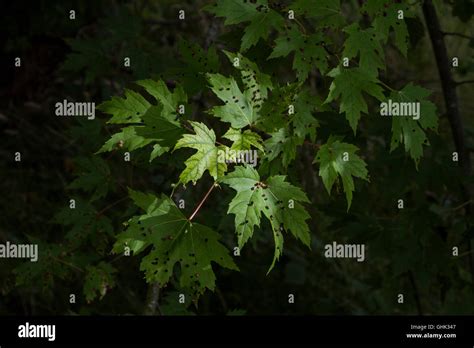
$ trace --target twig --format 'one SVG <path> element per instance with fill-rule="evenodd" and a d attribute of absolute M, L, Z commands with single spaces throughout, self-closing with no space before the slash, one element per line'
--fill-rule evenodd
<path fill-rule="evenodd" d="M 228 308 L 227 303 L 225 299 L 221 290 L 216 286 L 215 289 L 217 295 L 224 311 L 226 313 L 228 312 Z"/>
<path fill-rule="evenodd" d="M 62 260 L 54 256 L 50 256 L 52 255 L 48 256 L 55 260 L 66 265 L 71 267 L 83 273 L 85 273 L 85 271 L 83 269 L 72 264 Z"/>
<path fill-rule="evenodd" d="M 190 221 L 191 221 L 200 209 L 201 207 L 207 199 L 210 194 L 213 190 L 215 186 L 217 186 L 216 182 L 215 184 L 214 182 L 204 197 L 200 202 L 197 207 L 192 214 L 188 219 Z"/>
<path fill-rule="evenodd" d="M 101 216 L 103 213 L 111 208 L 116 205 L 129 198 L 126 196 L 112 203 L 104 208 L 96 214 L 97 217 Z"/>
<path fill-rule="evenodd" d="M 454 32 L 441 32 L 443 36 L 448 36 L 446 35 L 452 36 L 456 36 L 467 39 L 474 39 L 474 36 L 471 36 L 460 33 Z"/>
<path fill-rule="evenodd" d="M 453 211 L 460 209 L 465 206 L 468 205 L 473 202 L 472 198 L 471 200 L 469 200 L 466 202 L 462 203 L 462 204 L 451 209 Z"/>
<path fill-rule="evenodd" d="M 306 141 L 305 139 L 304 144 L 314 147 L 318 149 L 322 146 L 321 145 L 314 143 L 311 142 L 307 140 Z"/>
<path fill-rule="evenodd" d="M 470 83 L 474 83 L 474 80 L 466 80 L 457 82 L 454 83 L 458 86 L 464 84 Z"/>

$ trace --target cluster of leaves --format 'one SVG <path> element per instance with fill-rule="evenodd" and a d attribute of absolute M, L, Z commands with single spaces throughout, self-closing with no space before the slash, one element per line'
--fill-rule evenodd
<path fill-rule="evenodd" d="M 394 312 L 392 292 L 406 286 L 404 277 L 411 272 L 426 275 L 416 280 L 422 292 L 438 286 L 437 278 L 450 278 L 456 289 L 468 284 L 466 272 L 442 252 L 446 239 L 432 231 L 447 228 L 450 243 L 460 243 L 467 228 L 448 204 L 440 201 L 428 206 L 422 193 L 447 185 L 454 192 L 455 183 L 445 179 L 451 171 L 434 178 L 431 173 L 439 169 L 430 160 L 418 165 L 426 146 L 440 147 L 438 137 L 429 137 L 437 128 L 437 113 L 428 90 L 410 82 L 392 89 L 385 60 L 388 45 L 402 61 L 408 54 L 408 19 L 414 18 L 418 6 L 405 1 L 366 0 L 359 8 L 355 2 L 326 0 L 313 1 L 219 0 L 206 7 L 209 14 L 224 18 L 224 32 L 217 45 L 191 43 L 181 38 L 177 46 L 178 58 L 163 70 L 132 56 L 133 86 L 103 102 L 97 109 L 109 116 L 105 126 L 100 116 L 93 122 L 85 122 L 73 132 L 87 154 L 74 160 L 76 178 L 69 186 L 70 191 L 87 197 L 87 201 L 76 197 L 76 208 L 64 207 L 53 220 L 64 230 L 64 244 L 46 243 L 40 248 L 47 251 L 41 264 L 23 265 L 16 270 L 18 285 L 32 280 L 52 289 L 54 279 L 81 284 L 86 303 L 110 293 L 100 305 L 120 292 L 120 301 L 144 298 L 133 289 L 143 275 L 147 283 L 161 287 L 160 313 L 190 314 L 187 308 L 208 290 L 222 289 L 248 301 L 247 306 L 265 310 L 254 290 L 302 285 L 298 290 L 307 297 L 338 292 L 348 300 L 342 306 L 337 296 L 299 309 L 303 312 Z M 87 68 L 86 84 L 113 71 L 99 65 L 114 63 L 114 59 L 96 61 L 99 68 L 87 69 L 98 54 L 124 56 L 134 52 L 155 57 L 157 45 L 141 38 L 146 26 L 141 24 L 122 31 L 116 17 L 102 22 L 118 39 L 107 42 L 103 37 L 70 41 L 73 51 L 65 68 L 79 72 Z M 336 265 L 320 257 L 319 249 L 325 240 L 364 241 L 371 246 L 371 270 L 342 262 Z M 388 100 L 421 103 L 421 118 L 378 117 L 378 104 Z M 248 150 L 258 154 L 257 166 L 222 160 L 222 154 Z M 219 277 L 239 279 L 238 269 L 246 276 L 255 272 L 251 287 L 228 290 Z M 405 215 L 389 209 L 401 195 L 413 204 Z M 446 304 L 430 303 L 430 308 L 446 310 L 457 303 L 452 291 Z M 188 202 L 198 201 L 192 214 L 180 202 L 183 197 Z M 179 292 L 188 294 L 185 304 L 176 305 Z M 415 175 L 426 178 L 416 183 L 410 182 Z M 123 79 L 115 77 L 112 86 L 121 85 Z M 80 271 L 80 277 L 71 276 L 71 272 Z M 346 282 L 354 287 L 344 292 Z M 123 162 L 125 153 L 132 161 Z M 258 277 L 266 271 L 269 277 Z"/>
<path fill-rule="evenodd" d="M 228 207 L 228 214 L 235 214 L 235 227 L 239 248 L 243 247 L 261 224 L 262 214 L 270 223 L 275 245 L 274 257 L 269 272 L 283 252 L 283 232 L 289 232 L 310 248 L 310 232 L 306 221 L 310 217 L 303 204 L 311 202 L 305 193 L 282 175 L 296 158 L 298 149 L 307 141 L 318 148 L 313 163 L 319 164 L 319 174 L 329 194 L 340 177 L 349 209 L 355 189 L 354 177 L 369 181 L 366 164 L 357 146 L 343 142 L 342 136 L 332 136 L 322 145 L 315 132 L 320 125 L 317 114 L 338 107 L 356 135 L 362 114 L 370 113 L 366 94 L 381 102 L 387 100 L 421 102 L 421 117 L 418 121 L 407 118 L 392 118 L 391 152 L 402 143 L 417 165 L 427 141 L 425 130 L 437 128 L 436 108 L 426 97 L 430 94 L 426 89 L 410 84 L 397 92 L 379 80 L 379 72 L 385 70 L 383 48 L 393 31 L 396 45 L 402 55 L 407 55 L 408 33 L 404 18 L 413 15 L 409 5 L 396 2 L 370 0 L 361 8 L 374 20 L 363 27 L 359 22 L 347 23 L 339 1 L 320 1 L 316 6 L 310 1 L 298 0 L 283 9 L 266 1 L 218 0 L 205 8 L 210 12 L 225 19 L 224 25 L 246 24 L 241 41 L 240 54 L 223 50 L 235 71 L 230 76 L 218 73 L 220 62 L 213 46 L 207 51 L 187 43 L 181 45 L 180 52 L 187 70 L 175 78 L 176 84 L 171 90 L 163 80 L 144 80 L 136 82 L 149 94 L 146 98 L 136 91 L 126 90 L 124 97 L 114 97 L 97 108 L 112 116 L 107 123 L 121 125 L 122 129 L 103 145 L 99 153 L 121 149 L 132 152 L 140 148 L 152 147 L 149 161 L 182 149 L 191 149 L 196 151 L 187 158 L 176 185 L 197 184 L 207 172 L 217 186 L 228 185 L 238 192 Z M 214 289 L 215 279 L 211 263 L 215 262 L 230 269 L 238 269 L 214 232 L 206 226 L 192 222 L 194 215 L 187 219 L 172 200 L 172 196 L 157 196 L 130 191 L 135 204 L 144 210 L 145 214 L 132 217 L 127 223 L 127 228 L 119 237 L 113 251 L 118 253 L 130 246 L 136 255 L 151 245 L 151 250 L 142 260 L 141 266 L 148 282 L 157 281 L 163 286 L 169 282 L 176 264 L 180 265 L 179 285 L 201 295 L 205 288 Z M 270 62 L 293 54 L 294 83 L 279 84 L 243 54 L 263 40 L 267 40 L 274 31 L 276 35 L 273 51 L 268 57 Z M 196 85 L 203 91 L 205 82 L 222 104 L 211 107 L 207 113 L 228 126 L 221 136 L 204 122 L 195 120 L 188 114 L 188 96 L 197 93 Z M 259 153 L 259 170 L 246 165 L 229 164 L 219 158 L 221 152 L 253 149 Z M 314 96 L 305 84 L 314 73 L 327 77 L 330 84 L 327 96 Z"/>

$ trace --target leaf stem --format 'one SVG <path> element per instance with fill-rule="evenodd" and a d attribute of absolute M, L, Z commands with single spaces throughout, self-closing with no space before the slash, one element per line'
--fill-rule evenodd
<path fill-rule="evenodd" d="M 471 36 L 456 32 L 441 32 L 443 36 L 448 36 L 446 35 L 453 36 L 457 36 L 462 38 L 471 40 L 474 39 L 474 36 Z"/>
<path fill-rule="evenodd" d="M 306 35 L 306 29 L 302 23 L 296 18 L 294 18 L 295 22 L 299 25 L 302 30 L 304 35 Z"/>
<path fill-rule="evenodd" d="M 112 203 L 104 208 L 96 214 L 96 217 L 99 218 L 105 212 L 116 205 L 129 198 L 126 196 Z"/>
<path fill-rule="evenodd" d="M 86 273 L 84 272 L 86 271 L 81 268 L 74 265 L 54 256 L 50 255 L 49 257 L 63 264 L 73 268 L 83 273 Z"/>
<path fill-rule="evenodd" d="M 388 89 L 394 92 L 398 92 L 397 91 L 389 86 L 383 82 L 384 81 L 379 80 L 380 84 L 381 84 Z"/>
<path fill-rule="evenodd" d="M 204 203 L 207 199 L 210 194 L 213 190 L 215 186 L 217 186 L 216 182 L 215 184 L 214 182 L 206 194 L 200 202 L 192 214 L 188 219 L 188 221 L 191 221 L 198 212 Z"/>

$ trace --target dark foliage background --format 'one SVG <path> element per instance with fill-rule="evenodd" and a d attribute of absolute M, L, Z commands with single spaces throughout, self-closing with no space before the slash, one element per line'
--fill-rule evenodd
<path fill-rule="evenodd" d="M 186 157 L 179 153 L 148 162 L 149 151 L 137 150 L 130 165 L 124 167 L 120 148 L 106 155 L 92 156 L 116 129 L 106 123 L 107 117 L 98 113 L 94 121 L 54 116 L 54 103 L 64 100 L 100 102 L 123 93 L 124 88 L 135 88 L 130 82 L 146 78 L 164 78 L 171 89 L 183 66 L 178 53 L 178 44 L 183 38 L 207 49 L 212 44 L 219 49 L 238 50 L 242 31 L 238 27 L 223 27 L 223 21 L 201 10 L 206 1 L 17 1 L 2 4 L 0 104 L 1 146 L 0 242 L 39 243 L 42 257 L 39 263 L 0 259 L 0 314 L 144 314 L 153 288 L 144 282 L 137 257 L 124 258 L 110 253 L 116 235 L 123 229 L 122 223 L 137 211 L 127 197 L 127 186 L 137 190 L 169 193 L 171 183 L 176 182 Z M 287 174 L 305 189 L 312 202 L 307 208 L 311 215 L 312 251 L 290 238 L 286 241 L 284 255 L 271 274 L 265 275 L 273 254 L 272 236 L 262 229 L 243 250 L 237 261 L 241 272 L 217 271 L 217 289 L 202 296 L 197 305 L 177 303 L 178 285 L 174 283 L 159 291 L 158 306 L 160 314 L 472 314 L 474 310 L 472 239 L 473 231 L 469 197 L 462 192 L 473 183 L 450 159 L 455 149 L 445 107 L 434 56 L 421 11 L 418 16 L 408 22 L 411 44 L 406 60 L 390 44 L 386 49 L 387 70 L 380 79 L 399 90 L 410 80 L 433 91 L 432 99 L 439 109 L 439 134 L 432 136 L 417 171 L 411 159 L 400 149 L 389 154 L 390 129 L 375 113 L 364 118 L 355 137 L 344 118 L 334 112 L 322 113 L 318 139 L 326 139 L 335 132 L 361 148 L 370 173 L 370 183 L 358 182 L 351 209 L 347 212 L 344 195 L 336 192 L 329 196 L 311 163 L 315 153 L 310 145 L 300 146 L 297 157 Z M 234 192 L 224 189 L 214 192 L 197 219 L 218 230 L 229 249 L 235 245 L 233 216 L 225 214 Z M 445 31 L 472 36 L 472 1 L 435 1 Z M 266 62 L 272 43 L 262 40 L 245 55 L 282 82 L 294 77 L 290 58 Z M 447 34 L 445 38 L 449 54 L 460 58 L 460 67 L 453 72 L 458 80 L 472 79 L 474 68 L 472 39 Z M 368 248 L 367 261 L 323 258 L 323 245 L 334 240 L 343 243 L 365 243 Z M 460 113 L 464 121 L 466 141 L 470 154 L 473 148 L 473 84 L 458 86 Z M 216 102 L 201 86 L 196 86 L 190 105 L 195 120 L 206 118 L 203 112 Z M 177 197 L 185 199 L 187 213 L 191 212 L 212 182 L 204 180 L 194 187 L 177 189 Z M 309 84 L 314 93 L 325 99 L 330 82 L 313 72 Z M 80 175 L 91 189 L 76 189 L 70 185 Z M 70 198 L 75 198 L 82 207 L 75 216 L 68 208 Z M 357 1 L 343 1 L 345 12 L 359 11 Z M 124 69 L 122 59 L 125 55 L 131 58 L 132 66 Z M 22 57 L 22 68 L 13 68 L 14 57 Z M 177 20 L 176 12 L 186 10 L 186 21 Z M 399 198 L 405 199 L 405 210 L 397 209 L 396 203 Z M 452 246 L 460 246 L 460 256 L 455 258 L 451 253 Z M 296 294 L 295 304 L 288 305 L 288 293 Z M 402 306 L 396 302 L 399 292 L 406 296 Z M 69 9 L 76 10 L 76 20 L 69 20 Z M 22 154 L 22 162 L 13 161 L 17 150 Z M 69 294 L 76 294 L 76 304 L 69 304 Z"/>

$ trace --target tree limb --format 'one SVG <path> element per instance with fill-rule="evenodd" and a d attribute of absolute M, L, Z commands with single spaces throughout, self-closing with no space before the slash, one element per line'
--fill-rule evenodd
<path fill-rule="evenodd" d="M 160 286 L 158 282 L 155 282 L 148 285 L 147 297 L 144 311 L 143 315 L 148 315 L 150 316 L 158 314 L 161 315 L 161 312 L 159 308 L 159 306 Z"/>
<path fill-rule="evenodd" d="M 454 32 L 441 32 L 443 36 L 448 36 L 446 35 L 452 36 L 456 36 L 467 39 L 474 39 L 474 36 L 471 36 L 460 33 Z"/>
<path fill-rule="evenodd" d="M 463 81 L 459 81 L 454 83 L 458 86 L 464 84 L 470 83 L 474 83 L 474 80 L 465 80 Z"/>
<path fill-rule="evenodd" d="M 456 149 L 458 153 L 462 174 L 465 178 L 469 178 L 471 174 L 471 167 L 470 154 L 465 143 L 464 130 L 461 117 L 459 111 L 456 88 L 457 84 L 453 79 L 450 69 L 450 65 L 442 31 L 441 30 L 436 10 L 433 4 L 432 0 L 425 0 L 422 7 L 423 12 L 426 24 L 434 51 L 442 86 L 448 119 L 450 124 Z M 472 185 L 465 184 L 461 184 L 461 190 L 464 201 L 470 201 L 472 194 Z M 474 280 L 474 261 L 470 253 L 470 258 L 469 262 L 473 278 Z M 467 217 L 471 212 L 471 203 L 465 207 Z M 468 249 L 471 250 L 471 243 L 468 239 Z"/>

